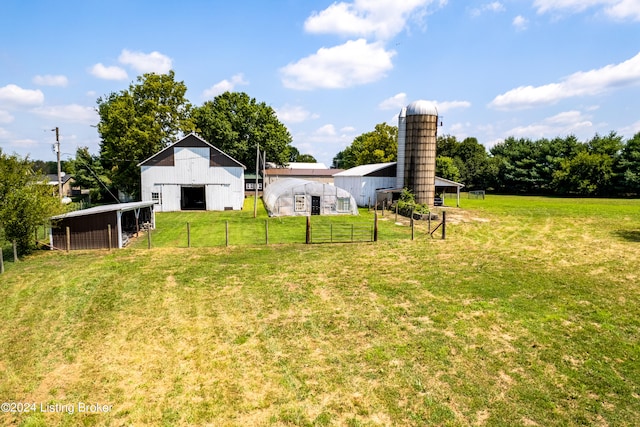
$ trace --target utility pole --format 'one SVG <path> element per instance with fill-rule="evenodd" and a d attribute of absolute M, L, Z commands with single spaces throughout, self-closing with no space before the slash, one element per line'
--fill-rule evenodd
<path fill-rule="evenodd" d="M 258 181 L 259 163 L 260 163 L 259 159 L 260 155 L 259 144 L 257 144 L 256 149 L 256 166 L 255 171 L 256 175 L 255 182 L 255 187 L 254 208 L 254 218 L 258 217 L 257 216 L 257 210 L 258 188 Z"/>
<path fill-rule="evenodd" d="M 57 127 L 51 130 L 56 132 L 56 142 L 54 150 L 56 151 L 57 157 L 57 173 L 59 196 L 61 200 L 63 197 L 62 191 L 61 172 L 61 159 L 60 161 L 61 154 L 59 138 L 59 128 Z"/>

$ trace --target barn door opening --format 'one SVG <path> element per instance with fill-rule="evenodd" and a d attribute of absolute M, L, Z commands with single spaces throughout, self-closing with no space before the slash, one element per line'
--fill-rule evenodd
<path fill-rule="evenodd" d="M 206 210 L 205 186 L 181 186 L 181 210 Z"/>
<path fill-rule="evenodd" d="M 311 196 L 311 215 L 320 215 L 320 196 Z"/>

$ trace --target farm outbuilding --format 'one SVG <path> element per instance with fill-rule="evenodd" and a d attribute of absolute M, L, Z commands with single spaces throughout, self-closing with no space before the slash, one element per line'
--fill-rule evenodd
<path fill-rule="evenodd" d="M 134 202 L 99 206 L 87 209 L 74 211 L 50 218 L 52 225 L 50 231 L 50 246 L 55 249 L 66 249 L 70 250 L 120 248 L 125 247 L 129 236 L 143 228 L 155 228 L 155 222 L 154 201 Z"/>
<path fill-rule="evenodd" d="M 377 191 L 384 189 L 395 188 L 396 180 L 396 172 L 397 166 L 396 162 L 383 163 L 371 164 L 358 166 L 335 174 L 334 179 L 335 185 L 346 190 L 352 194 L 359 207 L 371 206 L 377 202 Z"/>
<path fill-rule="evenodd" d="M 264 204 L 269 216 L 300 216 L 317 215 L 358 214 L 356 201 L 348 191 L 330 184 L 293 178 L 285 178 L 274 182 L 266 186 L 263 195 Z"/>
<path fill-rule="evenodd" d="M 192 133 L 149 158 L 139 164 L 141 168 L 141 200 L 156 202 L 158 211 L 203 210 L 241 210 L 244 202 L 244 174 L 245 166 L 195 134 Z"/>
<path fill-rule="evenodd" d="M 398 167 L 396 162 L 371 164 L 358 166 L 335 174 L 334 179 L 336 186 L 343 188 L 353 195 L 359 206 L 371 206 L 376 203 L 380 203 L 383 199 L 390 199 L 391 195 L 402 191 L 402 187 L 396 187 Z M 435 176 L 435 182 L 434 189 L 436 195 L 455 192 L 457 195 L 457 206 L 459 206 L 460 190 L 465 185 L 452 181 Z"/>

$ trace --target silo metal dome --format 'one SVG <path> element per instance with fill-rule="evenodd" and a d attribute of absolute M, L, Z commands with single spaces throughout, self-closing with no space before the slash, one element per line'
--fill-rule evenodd
<path fill-rule="evenodd" d="M 424 100 L 419 100 L 413 102 L 406 107 L 406 116 L 413 115 L 433 115 L 438 116 L 438 112 L 436 106 L 429 102 Z"/>

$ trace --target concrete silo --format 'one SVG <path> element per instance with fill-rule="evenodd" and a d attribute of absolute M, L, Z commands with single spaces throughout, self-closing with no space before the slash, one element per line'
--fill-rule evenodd
<path fill-rule="evenodd" d="M 402 110 L 399 116 L 398 133 L 398 168 L 397 183 L 399 188 L 405 187 L 413 191 L 417 203 L 426 204 L 433 207 L 435 192 L 435 168 L 438 115 L 436 107 L 427 101 L 415 101 Z"/>

